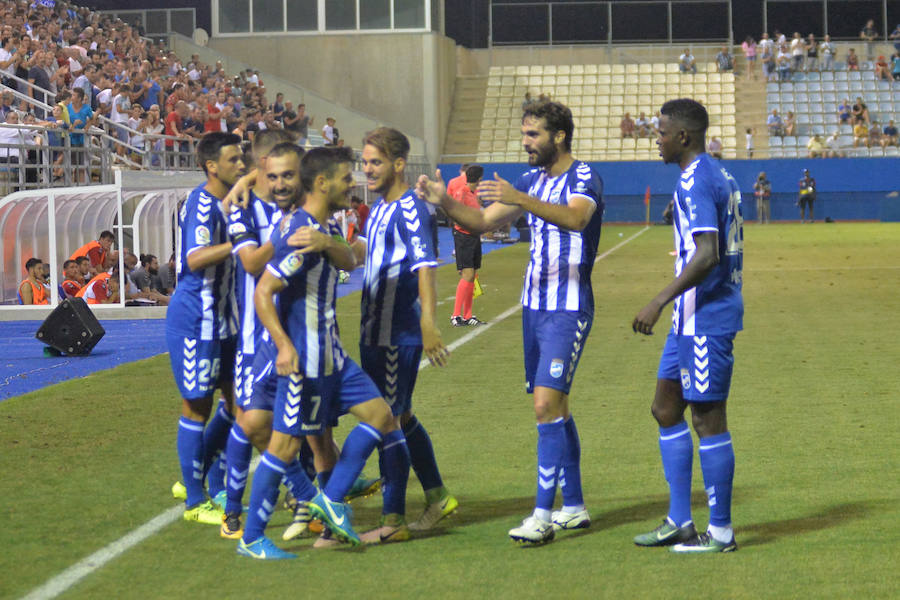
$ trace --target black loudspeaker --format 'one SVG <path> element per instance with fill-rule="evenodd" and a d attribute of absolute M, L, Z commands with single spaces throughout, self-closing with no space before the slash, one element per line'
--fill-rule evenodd
<path fill-rule="evenodd" d="M 63 353 L 71 355 L 87 355 L 106 333 L 91 310 L 82 298 L 70 298 L 62 301 L 58 307 L 52 311 L 36 333 L 36 339 Z"/>

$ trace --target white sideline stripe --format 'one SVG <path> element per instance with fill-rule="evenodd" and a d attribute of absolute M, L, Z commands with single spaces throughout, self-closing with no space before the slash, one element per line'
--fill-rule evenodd
<path fill-rule="evenodd" d="M 112 560 L 155 534 L 180 518 L 183 512 L 183 506 L 179 505 L 166 510 L 143 525 L 66 569 L 26 595 L 21 600 L 48 600 L 58 596 L 92 573 Z M 480 326 L 448 345 L 448 350 L 452 351 L 463 345 L 520 310 L 522 305 L 517 303 L 484 325 Z M 601 254 L 595 259 L 595 263 L 602 259 L 647 231 L 650 227 L 646 227 Z M 255 471 L 259 463 L 260 457 L 256 456 L 250 466 L 250 474 Z M 419 363 L 419 371 L 431 365 L 426 358 Z"/>

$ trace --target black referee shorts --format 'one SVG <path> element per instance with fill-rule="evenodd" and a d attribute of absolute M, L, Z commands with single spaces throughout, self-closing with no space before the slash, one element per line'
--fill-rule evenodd
<path fill-rule="evenodd" d="M 471 234 L 462 233 L 454 228 L 453 233 L 456 257 L 457 270 L 468 268 L 479 270 L 481 266 L 482 253 L 480 236 Z"/>

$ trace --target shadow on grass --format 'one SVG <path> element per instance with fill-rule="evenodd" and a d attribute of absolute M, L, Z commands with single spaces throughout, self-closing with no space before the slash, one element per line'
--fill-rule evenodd
<path fill-rule="evenodd" d="M 806 516 L 738 526 L 739 543 L 743 546 L 761 545 L 772 542 L 780 537 L 799 535 L 836 527 L 840 526 L 851 520 L 861 519 L 873 513 L 882 512 L 893 509 L 895 505 L 887 500 L 871 500 L 838 504 L 824 509 L 816 513 Z"/>

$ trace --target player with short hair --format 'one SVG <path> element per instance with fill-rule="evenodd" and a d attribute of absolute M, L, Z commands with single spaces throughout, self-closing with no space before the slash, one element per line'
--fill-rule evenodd
<path fill-rule="evenodd" d="M 111 267 L 117 255 L 111 252 L 111 248 L 114 242 L 115 238 L 114 234 L 108 230 L 104 230 L 100 234 L 97 240 L 93 240 L 85 244 L 73 253 L 68 260 L 76 260 L 82 257 L 86 257 L 90 262 L 90 273 L 94 276 Z"/>
<path fill-rule="evenodd" d="M 273 434 L 254 478 L 246 527 L 237 553 L 259 559 L 288 559 L 296 556 L 281 550 L 263 534 L 277 499 L 278 486 L 290 462 L 296 458 L 303 436 L 322 436 L 335 415 L 347 411 L 361 421 L 347 436 L 341 455 L 324 487 L 307 505 L 312 515 L 324 521 L 336 538 L 354 545 L 360 542 L 352 527 L 350 511 L 341 502 L 376 445 L 385 445 L 386 478 L 402 477 L 404 450 L 401 433 L 394 424 L 389 409 L 373 383 L 345 353 L 339 341 L 335 307 L 338 268 L 352 268 L 357 260 L 330 217 L 336 210 L 347 209 L 352 182 L 352 152 L 343 148 L 319 148 L 311 150 L 301 161 L 301 176 L 306 194 L 303 205 L 272 236 L 274 255 L 256 286 L 254 300 L 257 312 L 277 349 L 274 366 L 279 376 L 273 415 Z M 289 237 L 302 228 L 309 241 L 300 251 L 288 245 Z M 279 293 L 277 308 L 273 297 Z"/>
<path fill-rule="evenodd" d="M 670 498 L 668 515 L 657 529 L 633 538 L 638 546 L 671 546 L 676 553 L 730 552 L 737 549 L 731 523 L 731 501 L 735 459 L 731 436 L 727 428 L 726 405 L 734 362 L 732 351 L 735 334 L 742 329 L 743 303 L 741 294 L 743 253 L 741 197 L 737 183 L 718 163 L 706 154 L 704 142 L 709 121 L 705 107 L 692 99 L 679 99 L 666 102 L 662 107 L 657 144 L 664 162 L 678 164 L 682 172 L 674 194 L 675 278 L 632 320 L 633 331 L 650 336 L 664 306 L 674 299 L 673 324 L 662 351 L 652 412 L 659 426 L 659 446 Z M 693 426 L 699 438 L 699 451 L 705 489 L 709 497 L 710 517 L 708 531 L 698 535 L 690 513 L 693 441 L 683 413 L 690 405 Z"/>
<path fill-rule="evenodd" d="M 17 293 L 17 300 L 19 305 L 48 305 L 50 297 L 43 284 L 43 262 L 41 259 L 32 257 L 25 262 L 26 277 L 19 285 Z"/>
<path fill-rule="evenodd" d="M 175 381 L 183 399 L 177 439 L 177 448 L 186 494 L 184 520 L 221 525 L 223 512 L 205 500 L 203 481 L 214 458 L 224 448 L 233 420 L 233 366 L 237 320 L 231 255 L 232 245 L 227 236 L 227 223 L 219 202 L 245 170 L 239 136 L 214 131 L 203 137 L 197 147 L 198 160 L 207 177 L 207 182 L 193 190 L 179 212 L 179 230 L 177 256 L 178 285 L 170 303 L 166 319 L 166 337 Z M 207 426 L 203 428 L 210 415 L 215 388 L 220 389 L 225 399 Z"/>
<path fill-rule="evenodd" d="M 405 518 L 406 481 L 394 483 L 386 480 L 383 486 L 384 503 L 381 526 L 362 535 L 367 544 L 409 539 L 409 529 L 428 529 L 458 508 L 458 502 L 444 486 L 436 461 L 430 435 L 412 412 L 412 397 L 422 352 L 434 365 L 445 366 L 448 354 L 436 324 L 436 288 L 434 271 L 437 265 L 431 238 L 431 214 L 406 181 L 405 172 L 410 145 L 405 135 L 396 129 L 381 127 L 368 134 L 363 141 L 362 162 L 368 189 L 380 196 L 371 209 L 364 234 L 355 245 L 360 255 L 365 251 L 365 265 L 361 305 L 360 351 L 362 367 L 377 384 L 404 434 L 413 468 L 424 490 L 427 505 L 421 517 L 407 526 Z"/>
<path fill-rule="evenodd" d="M 515 541 L 535 545 L 553 540 L 556 530 L 588 527 L 591 519 L 584 505 L 580 469 L 580 441 L 569 405 L 569 390 L 592 324 L 594 308 L 590 277 L 600 237 L 603 207 L 601 179 L 587 164 L 572 157 L 571 148 L 574 126 L 571 111 L 560 103 L 543 100 L 525 105 L 522 120 L 523 143 L 531 169 L 522 175 L 514 185 L 495 175 L 494 180 L 484 180 L 477 189 L 481 201 L 493 203 L 482 211 L 460 204 L 446 194 L 438 170 L 435 181 L 420 176 L 419 190 L 431 203 L 439 203 L 451 218 L 472 232 L 491 231 L 527 213 L 532 236 L 530 261 L 526 271 L 521 301 L 523 306 L 523 343 L 527 392 L 533 394 L 538 433 L 538 463 L 537 492 L 534 512 L 508 534 Z M 564 500 L 560 511 L 552 511 L 558 484 Z"/>
<path fill-rule="evenodd" d="M 63 273 L 64 279 L 60 286 L 65 298 L 69 298 L 74 297 L 83 286 L 81 279 L 81 273 L 77 260 L 68 259 L 63 264 Z"/>

